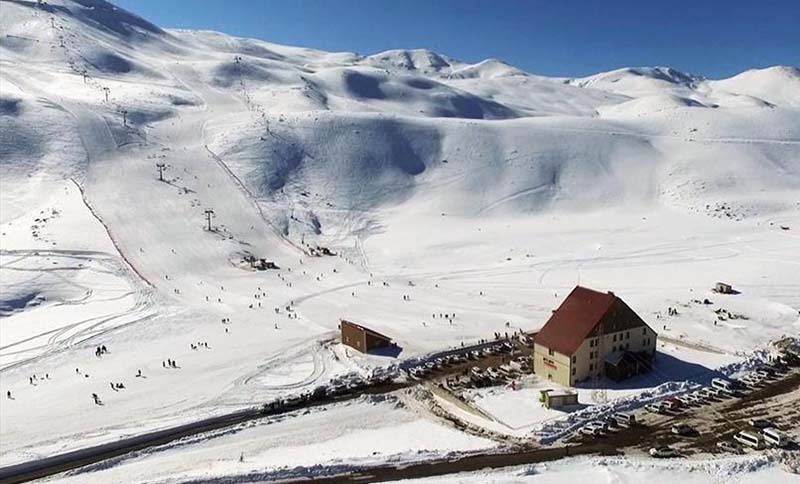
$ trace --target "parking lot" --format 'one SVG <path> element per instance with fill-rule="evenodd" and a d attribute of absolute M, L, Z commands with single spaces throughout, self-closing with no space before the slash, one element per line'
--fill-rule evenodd
<path fill-rule="evenodd" d="M 618 448 L 635 453 L 646 452 L 653 448 L 670 447 L 677 455 L 688 456 L 698 453 L 725 454 L 736 454 L 758 451 L 751 446 L 738 441 L 736 435 L 743 431 L 759 440 L 758 448 L 776 447 L 763 439 L 763 428 L 773 428 L 789 442 L 784 448 L 797 449 L 800 429 L 800 362 L 795 360 L 791 366 L 779 366 L 780 372 L 764 367 L 770 374 L 750 384 L 745 385 L 731 379 L 731 391 L 713 391 L 708 387 L 690 392 L 680 397 L 673 397 L 633 413 L 637 424 L 626 427 L 615 425 L 607 426 L 610 419 L 591 424 L 567 441 L 583 444 L 600 440 L 608 442 Z"/>

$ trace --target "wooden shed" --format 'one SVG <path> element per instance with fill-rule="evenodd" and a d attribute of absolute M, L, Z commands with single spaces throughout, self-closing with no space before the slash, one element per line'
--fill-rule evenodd
<path fill-rule="evenodd" d="M 342 319 L 340 321 L 341 339 L 342 343 L 362 352 L 367 353 L 375 349 L 389 347 L 393 345 L 392 339 L 387 336 L 358 324 Z"/>

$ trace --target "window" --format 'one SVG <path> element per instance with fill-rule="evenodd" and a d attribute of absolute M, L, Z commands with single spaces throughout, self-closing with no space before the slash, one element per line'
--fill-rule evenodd
<path fill-rule="evenodd" d="M 642 334 L 645 335 L 646 335 L 646 328 L 641 328 L 643 329 Z"/>
<path fill-rule="evenodd" d="M 573 367 L 572 370 L 572 375 L 576 375 L 576 368 Z"/>
<path fill-rule="evenodd" d="M 548 352 L 549 356 L 554 356 L 554 350 L 552 349 L 548 349 Z"/>
<path fill-rule="evenodd" d="M 572 363 L 575 364 L 576 362 L 576 356 L 573 355 L 572 358 Z"/>
<path fill-rule="evenodd" d="M 628 331 L 626 331 L 626 339 L 630 339 L 630 332 Z"/>
<path fill-rule="evenodd" d="M 613 342 L 616 342 L 617 340 L 617 336 L 615 333 L 613 336 Z"/>
<path fill-rule="evenodd" d="M 616 347 L 617 349 L 616 345 L 612 347 L 612 352 L 616 352 Z"/>
<path fill-rule="evenodd" d="M 593 371 L 594 367 L 593 363 L 592 365 L 591 363 L 589 366 L 589 371 Z"/>

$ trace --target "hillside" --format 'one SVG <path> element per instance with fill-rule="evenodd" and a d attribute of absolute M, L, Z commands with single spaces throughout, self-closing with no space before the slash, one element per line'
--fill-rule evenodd
<path fill-rule="evenodd" d="M 320 385 L 367 379 L 405 359 L 488 338 L 495 333 L 538 329 L 564 294 L 578 283 L 618 292 L 648 320 L 660 319 L 667 306 L 687 305 L 663 330 L 672 339 L 715 349 L 713 355 L 666 343 L 662 351 L 694 365 L 722 366 L 800 328 L 797 242 L 800 223 L 800 75 L 797 67 L 776 66 L 717 81 L 663 67 L 621 69 L 580 79 L 547 78 L 492 58 L 472 65 L 429 50 L 394 50 L 367 56 L 286 46 L 214 32 L 165 29 L 101 0 L 1 0 L 0 14 L 0 390 L 14 392 L 0 407 L 0 466 L 299 394 Z M 385 439 L 407 425 L 419 439 L 386 444 L 386 458 L 404 459 L 486 447 L 484 438 L 461 434 L 413 406 L 366 400 L 336 409 L 345 416 L 366 412 L 376 423 L 385 406 L 394 420 L 362 439 Z M 336 341 L 339 318 L 354 318 L 392 336 L 401 348 L 399 358 L 357 355 Z M 729 307 L 749 316 L 747 324 L 707 325 L 717 317 L 712 308 L 693 305 L 719 278 L 744 291 Z M 300 415 L 286 424 L 286 441 L 301 449 L 312 441 Z M 302 466 L 348 458 L 308 452 Z M 275 261 L 279 270 L 256 271 L 249 258 Z M 238 473 L 226 465 L 211 474 L 225 478 Z M 335 425 L 323 434 L 333 443 L 340 433 Z M 329 248 L 335 256 L 318 258 L 317 245 Z M 125 380 L 126 391 L 109 390 L 109 383 Z M 90 394 L 99 393 L 106 405 L 93 405 Z M 181 369 L 168 370 L 165 360 L 177 359 Z M 661 376 L 638 390 L 665 384 Z M 108 345 L 111 354 L 96 355 L 98 345 Z M 458 312 L 450 323 L 435 314 Z M 198 351 L 196 342 L 208 342 L 211 349 Z"/>

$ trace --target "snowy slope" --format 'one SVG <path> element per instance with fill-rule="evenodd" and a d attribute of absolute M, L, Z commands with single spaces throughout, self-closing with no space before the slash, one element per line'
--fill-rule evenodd
<path fill-rule="evenodd" d="M 796 68 L 778 67 L 714 81 L 664 68 L 623 69 L 575 81 L 532 75 L 495 59 L 470 65 L 427 50 L 398 50 L 367 56 L 290 47 L 213 32 L 165 30 L 101 0 L 1 1 L 0 6 L 0 389 L 15 396 L 0 403 L 0 464 L 15 462 L 299 393 L 342 376 L 363 377 L 395 360 L 354 354 L 334 342 L 339 317 L 359 319 L 396 338 L 406 358 L 485 338 L 497 331 L 538 328 L 564 293 L 578 283 L 616 291 L 647 317 L 656 318 L 669 305 L 689 305 L 663 330 L 677 338 L 716 346 L 731 359 L 798 329 L 797 230 L 800 225 L 800 110 Z M 749 315 L 749 323 L 712 326 L 713 308 L 691 306 L 719 278 L 745 290 L 730 307 Z M 244 259 L 245 255 L 276 261 L 279 271 L 254 271 Z M 328 245 L 338 256 L 312 257 L 309 246 Z M 460 314 L 450 325 L 432 315 L 446 310 Z M 163 368 L 166 358 L 178 360 L 180 370 Z M 93 351 L 102 343 L 112 351 L 98 358 Z M 206 230 L 206 209 L 213 209 L 212 231 Z M 93 405 L 90 393 L 99 393 L 106 406 Z M 157 162 L 165 164 L 164 181 L 158 181 Z M 115 381 L 125 381 L 125 392 L 109 388 Z M 200 351 L 189 346 L 202 340 L 211 347 Z"/>

